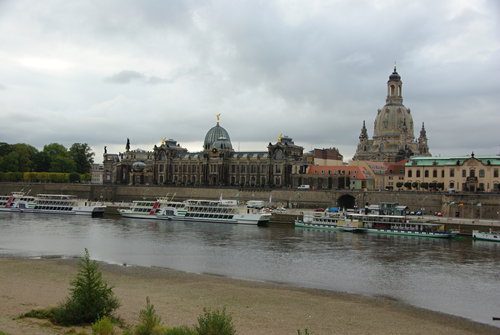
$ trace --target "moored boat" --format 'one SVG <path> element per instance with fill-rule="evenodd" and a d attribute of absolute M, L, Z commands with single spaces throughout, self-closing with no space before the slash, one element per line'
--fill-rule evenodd
<path fill-rule="evenodd" d="M 207 222 L 216 223 L 226 223 L 256 225 L 265 225 L 269 222 L 271 215 L 270 211 L 240 205 L 236 200 L 194 200 L 192 199 L 180 202 L 165 198 L 161 198 L 154 201 L 134 201 L 131 208 L 118 210 L 121 216 L 132 218 L 167 220 Z"/>
<path fill-rule="evenodd" d="M 35 196 L 26 195 L 22 192 L 13 192 L 10 196 L 0 196 L 0 211 L 7 212 L 37 213 L 50 214 L 66 214 L 89 215 L 96 217 L 103 217 L 106 205 L 105 206 L 97 202 L 91 202 L 84 199 L 80 199 L 73 195 L 55 194 L 39 194 Z"/>
<path fill-rule="evenodd" d="M 480 240 L 489 241 L 500 242 L 500 232 L 496 232 L 492 231 L 488 232 L 481 232 L 478 230 L 473 230 L 472 232 L 472 236 L 474 240 Z"/>
<path fill-rule="evenodd" d="M 456 234 L 453 232 L 446 232 L 443 224 L 416 222 L 412 222 L 403 216 L 379 215 L 363 215 L 361 213 L 359 219 L 363 221 L 363 225 L 369 233 L 374 233 L 398 235 L 440 238 L 450 238 Z"/>
<path fill-rule="evenodd" d="M 327 210 L 322 212 L 316 212 L 304 213 L 303 218 L 294 221 L 294 227 L 305 228 L 321 229 L 332 230 L 337 230 L 339 223 L 344 220 L 345 216 L 337 210 L 338 211 L 331 211 Z"/>
<path fill-rule="evenodd" d="M 130 208 L 122 209 L 118 209 L 119 214 L 123 217 L 129 218 L 142 219 L 160 219 L 169 220 L 169 218 L 160 218 L 158 214 L 160 211 L 162 205 L 166 205 L 169 201 L 168 199 L 164 198 L 158 198 L 157 200 L 151 201 L 143 200 L 133 201 Z"/>
<path fill-rule="evenodd" d="M 382 203 L 378 205 L 373 205 L 365 207 L 363 213 L 352 213 L 350 216 L 362 222 L 364 227 L 368 233 L 375 233 L 397 235 L 425 237 L 440 238 L 449 238 L 457 234 L 454 232 L 446 232 L 444 224 L 434 223 L 429 223 L 417 221 L 412 221 L 405 215 L 409 208 L 395 203 Z"/>

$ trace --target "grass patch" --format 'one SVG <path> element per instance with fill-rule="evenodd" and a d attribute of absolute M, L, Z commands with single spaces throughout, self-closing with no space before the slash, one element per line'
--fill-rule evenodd
<path fill-rule="evenodd" d="M 44 309 L 34 309 L 20 316 L 23 317 L 27 317 L 41 319 L 52 319 L 53 317 L 53 312 L 55 308 L 48 308 Z"/>

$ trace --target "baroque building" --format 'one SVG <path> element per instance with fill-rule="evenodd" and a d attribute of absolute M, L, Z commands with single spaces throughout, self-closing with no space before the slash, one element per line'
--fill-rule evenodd
<path fill-rule="evenodd" d="M 413 189 L 422 189 L 422 185 L 426 185 L 430 190 L 440 184 L 445 190 L 463 192 L 500 192 L 500 156 L 475 156 L 472 152 L 471 156 L 437 157 L 413 157 L 406 163 L 405 170 L 405 187 Z"/>
<path fill-rule="evenodd" d="M 156 184 L 178 186 L 228 186 L 251 187 L 296 187 L 302 183 L 302 177 L 306 172 L 307 164 L 304 160 L 302 147 L 295 144 L 291 137 L 279 136 L 276 143 L 267 145 L 267 151 L 255 152 L 237 152 L 233 149 L 229 134 L 220 124 L 218 114 L 216 125 L 207 132 L 203 145 L 203 151 L 192 153 L 182 147 L 174 140 L 164 138 L 159 146 L 155 145 L 152 151 L 147 151 L 139 149 L 130 150 L 130 143 L 128 139 L 124 153 L 114 154 L 104 153 L 104 183 L 136 185 L 141 184 Z"/>
<path fill-rule="evenodd" d="M 388 162 L 395 162 L 407 159 L 412 156 L 431 156 L 428 146 L 426 131 L 423 123 L 418 139 L 415 141 L 413 119 L 410 109 L 403 106 L 402 88 L 403 84 L 395 66 L 392 74 L 391 74 L 387 83 L 387 93 L 386 104 L 382 109 L 378 109 L 377 115 L 374 124 L 374 131 L 372 139 L 369 139 L 364 120 L 362 127 L 356 152 L 352 160 Z"/>

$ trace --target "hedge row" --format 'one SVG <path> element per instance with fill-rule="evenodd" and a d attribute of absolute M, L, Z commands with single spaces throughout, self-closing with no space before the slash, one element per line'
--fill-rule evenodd
<path fill-rule="evenodd" d="M 56 183 L 66 183 L 70 182 L 74 183 L 81 182 L 91 182 L 91 174 L 66 173 L 46 172 L 0 172 L 0 182 L 33 182 Z"/>

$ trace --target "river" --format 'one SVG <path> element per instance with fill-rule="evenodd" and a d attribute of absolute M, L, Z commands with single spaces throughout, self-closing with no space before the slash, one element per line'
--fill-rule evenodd
<path fill-rule="evenodd" d="M 273 282 L 296 286 L 332 290 L 371 296 L 385 296 L 419 307 L 465 317 L 480 322 L 500 327 L 499 321 L 492 321 L 493 316 L 500 317 L 500 243 L 469 240 L 453 240 L 371 234 L 358 234 L 294 228 L 289 225 L 272 225 L 268 227 L 128 219 L 118 217 L 92 218 L 86 216 L 0 213 L 0 257 L 81 256 L 84 248 L 88 248 L 92 258 L 109 263 L 163 267 L 195 273 L 206 273 L 248 280 Z"/>

